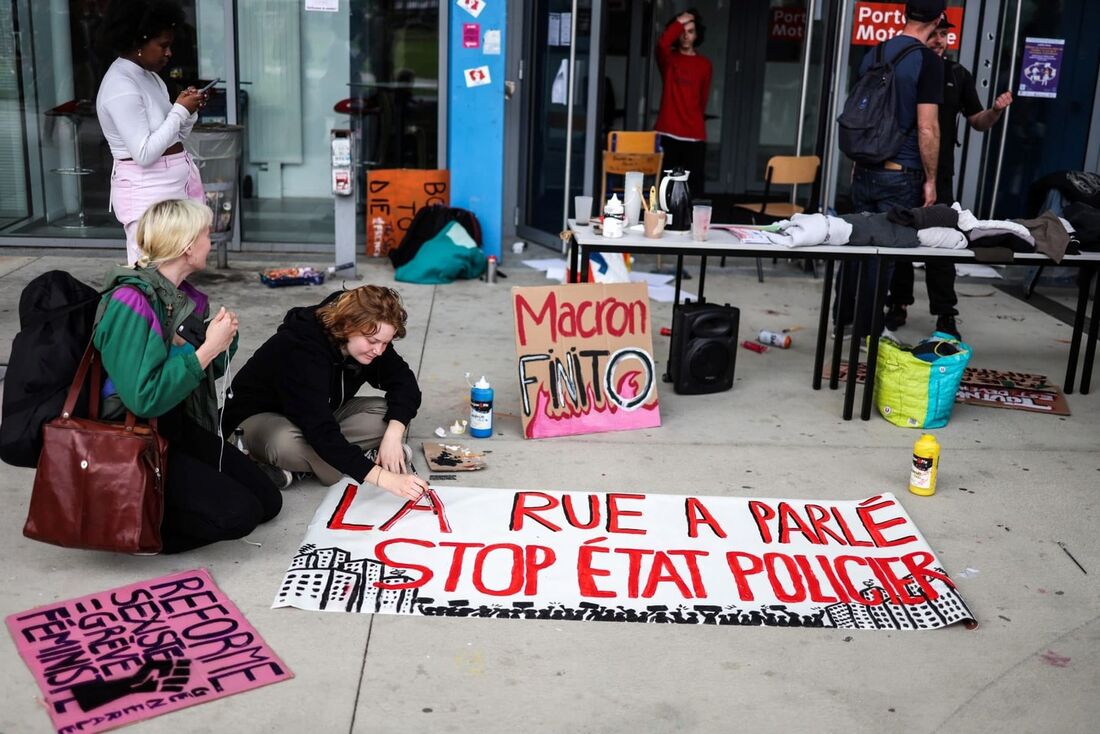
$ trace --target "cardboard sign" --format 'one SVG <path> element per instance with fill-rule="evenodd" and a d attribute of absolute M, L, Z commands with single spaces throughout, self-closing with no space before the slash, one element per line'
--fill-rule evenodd
<path fill-rule="evenodd" d="M 367 178 L 366 225 L 366 255 L 380 258 L 399 245 L 417 212 L 423 207 L 435 205 L 450 206 L 450 174 L 447 170 L 389 169 L 369 170 Z"/>
<path fill-rule="evenodd" d="M 852 45 L 874 46 L 897 35 L 905 28 L 905 3 L 865 2 L 856 2 L 853 15 Z M 964 7 L 950 7 L 946 9 L 946 17 L 955 27 L 948 30 L 948 50 L 959 50 L 960 44 Z"/>
<path fill-rule="evenodd" d="M 464 72 L 465 83 L 468 88 L 492 84 L 491 83 L 490 71 L 488 66 L 484 65 L 476 68 L 466 69 Z"/>
<path fill-rule="evenodd" d="M 524 437 L 536 438 L 655 427 L 660 425 L 657 389 L 658 376 L 653 356 L 649 303 L 646 283 L 622 283 L 512 288 L 516 330 L 515 334 Z"/>
<path fill-rule="evenodd" d="M 31 670 L 42 691 L 45 706 L 58 732 L 99 732 L 291 678 L 291 672 L 202 568 L 120 587 L 10 615 L 5 620 L 21 657 Z"/>
<path fill-rule="evenodd" d="M 1064 416 L 1071 414 L 1064 395 L 1058 388 L 1052 391 L 1038 391 L 1005 387 L 993 387 L 982 385 L 964 383 L 960 385 L 954 402 L 987 407 L 995 407 Z"/>
<path fill-rule="evenodd" d="M 331 486 L 309 526 L 299 551 L 290 564 L 273 606 L 325 611 L 464 617 L 902 630 L 927 630 L 974 619 L 949 576 L 897 499 L 887 493 L 859 501 L 824 501 L 667 494 L 572 492 L 454 487 L 430 490 L 418 501 L 404 501 L 372 486 L 349 484 Z"/>

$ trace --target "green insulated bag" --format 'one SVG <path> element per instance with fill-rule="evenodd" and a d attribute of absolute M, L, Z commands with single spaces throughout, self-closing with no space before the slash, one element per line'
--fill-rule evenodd
<path fill-rule="evenodd" d="M 970 346 L 942 332 L 935 332 L 932 337 L 911 348 L 885 337 L 880 339 L 876 366 L 874 395 L 877 408 L 886 419 L 897 426 L 909 428 L 940 428 L 947 424 L 962 377 L 972 353 Z"/>

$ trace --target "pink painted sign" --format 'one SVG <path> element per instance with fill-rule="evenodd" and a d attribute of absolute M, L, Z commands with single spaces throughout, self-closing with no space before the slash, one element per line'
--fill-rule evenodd
<path fill-rule="evenodd" d="M 656 368 L 654 363 L 648 293 L 646 283 L 616 283 L 512 288 L 515 332 L 524 437 L 537 438 L 655 427 L 660 426 Z"/>
<path fill-rule="evenodd" d="M 292 674 L 204 569 L 196 569 L 112 589 L 10 615 L 5 620 L 19 652 L 38 682 L 53 724 L 59 734 L 105 731 L 158 715 L 291 678 Z"/>

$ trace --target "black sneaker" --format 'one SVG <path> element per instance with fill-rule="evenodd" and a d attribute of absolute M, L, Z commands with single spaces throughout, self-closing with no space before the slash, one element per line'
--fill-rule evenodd
<path fill-rule="evenodd" d="M 288 488 L 296 478 L 295 474 L 287 470 L 268 464 L 264 462 L 256 461 L 255 464 L 269 479 L 274 484 L 276 488 L 282 490 Z"/>
<path fill-rule="evenodd" d="M 959 341 L 963 341 L 957 326 L 955 316 L 953 315 L 940 315 L 937 320 L 936 327 L 936 331 L 949 334 Z"/>
<path fill-rule="evenodd" d="M 897 330 L 906 323 L 907 317 L 907 307 L 904 305 L 896 304 L 890 306 L 886 312 L 884 324 L 885 328 L 893 332 Z"/>

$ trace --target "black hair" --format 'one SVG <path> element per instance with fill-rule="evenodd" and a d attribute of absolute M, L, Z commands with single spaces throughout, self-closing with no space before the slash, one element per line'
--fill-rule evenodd
<path fill-rule="evenodd" d="M 166 0 L 111 0 L 99 27 L 97 44 L 102 50 L 118 56 L 128 54 L 149 40 L 183 25 L 186 19 L 183 10 L 177 3 Z"/>
<path fill-rule="evenodd" d="M 694 48 L 700 47 L 703 43 L 705 36 L 705 26 L 700 13 L 696 8 L 692 7 L 681 12 L 675 16 L 666 24 L 666 28 L 674 23 L 681 14 L 685 13 L 692 14 L 696 30 L 696 37 L 694 43 Z M 672 45 L 674 49 L 679 49 L 679 38 Z"/>

